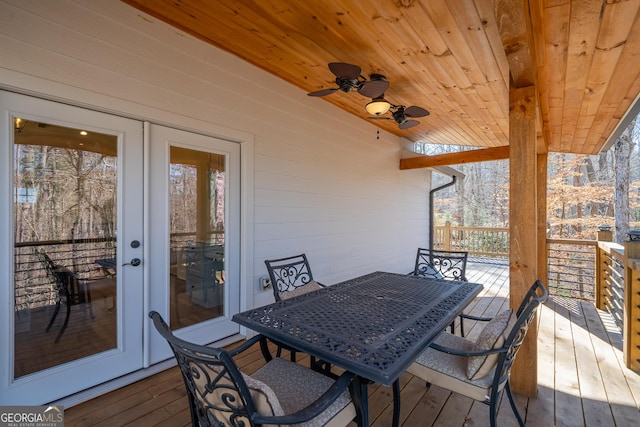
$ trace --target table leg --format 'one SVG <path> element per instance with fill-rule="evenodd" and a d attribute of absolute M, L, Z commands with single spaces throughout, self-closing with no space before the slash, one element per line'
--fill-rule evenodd
<path fill-rule="evenodd" d="M 368 387 L 369 381 L 366 379 L 357 376 L 352 384 L 353 389 L 353 401 L 359 416 L 358 419 L 358 427 L 369 427 L 368 406 Z"/>
<path fill-rule="evenodd" d="M 392 427 L 399 427 L 400 411 L 400 395 L 399 378 L 393 384 L 393 416 Z"/>
<path fill-rule="evenodd" d="M 369 427 L 368 406 L 368 385 L 370 381 L 363 378 L 357 377 L 355 388 L 354 404 L 355 404 L 360 415 L 358 426 L 361 427 Z M 399 427 L 400 411 L 400 392 L 399 379 L 392 384 L 393 392 L 393 412 L 392 427 Z"/>

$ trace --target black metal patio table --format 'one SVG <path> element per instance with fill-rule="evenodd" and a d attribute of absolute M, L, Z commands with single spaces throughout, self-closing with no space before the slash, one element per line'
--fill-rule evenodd
<path fill-rule="evenodd" d="M 367 382 L 371 381 L 394 387 L 394 426 L 399 420 L 399 388 L 397 380 L 416 358 L 464 309 L 481 290 L 483 285 L 473 283 L 448 281 L 386 272 L 374 272 L 308 293 L 233 315 L 234 321 L 279 342 L 356 374 L 361 378 L 359 392 L 363 426 L 368 424 Z"/>

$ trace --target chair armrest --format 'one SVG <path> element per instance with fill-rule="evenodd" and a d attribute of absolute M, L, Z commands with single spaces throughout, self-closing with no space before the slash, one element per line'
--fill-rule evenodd
<path fill-rule="evenodd" d="M 292 414 L 280 416 L 265 416 L 255 413 L 251 416 L 252 421 L 257 424 L 266 424 L 270 425 L 277 424 L 298 424 L 309 420 L 317 416 L 330 406 L 349 386 L 355 377 L 355 374 L 348 372 L 344 372 L 334 383 L 331 387 L 316 400 L 304 408 Z"/>
<path fill-rule="evenodd" d="M 493 349 L 478 351 L 463 351 L 463 350 L 446 347 L 435 343 L 432 343 L 429 347 L 435 350 L 449 354 L 460 356 L 464 356 L 468 357 L 475 356 L 483 356 L 493 354 L 503 353 L 507 351 L 508 347 L 503 346 L 503 347 Z"/>
<path fill-rule="evenodd" d="M 490 317 L 486 317 L 476 316 L 464 313 L 461 313 L 459 316 L 463 318 L 464 318 L 477 321 L 483 321 L 487 322 L 493 319 Z"/>
<path fill-rule="evenodd" d="M 265 340 L 267 338 L 260 334 L 259 334 L 255 336 L 245 341 L 245 342 L 238 346 L 228 351 L 228 352 L 231 356 L 235 356 L 241 353 L 251 347 L 256 343 Z"/>
<path fill-rule="evenodd" d="M 268 348 L 268 342 L 270 341 L 277 346 L 285 349 L 291 351 L 298 351 L 285 344 L 280 343 L 280 342 L 267 337 L 261 334 L 258 334 L 240 345 L 228 351 L 229 354 L 233 357 L 239 354 L 248 349 L 258 342 L 260 343 L 261 351 L 266 362 L 272 360 L 273 358 Z"/>

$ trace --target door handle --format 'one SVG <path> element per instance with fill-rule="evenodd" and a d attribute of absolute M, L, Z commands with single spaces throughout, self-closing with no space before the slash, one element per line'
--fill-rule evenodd
<path fill-rule="evenodd" d="M 130 262 L 128 263 L 123 264 L 123 266 L 131 265 L 132 266 L 136 267 L 140 265 L 141 264 L 141 260 L 138 258 L 132 258 Z"/>

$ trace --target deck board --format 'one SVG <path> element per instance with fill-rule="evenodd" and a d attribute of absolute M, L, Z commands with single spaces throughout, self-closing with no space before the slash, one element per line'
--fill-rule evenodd
<path fill-rule="evenodd" d="M 554 304 L 552 300 L 550 304 L 554 306 L 555 318 L 555 380 L 556 426 L 569 426 L 576 425 L 574 420 L 583 418 L 582 407 L 580 400 L 580 394 L 573 338 L 571 327 L 569 310 L 565 307 L 559 304 Z"/>
<path fill-rule="evenodd" d="M 584 417 L 586 425 L 614 425 L 614 418 L 609 407 L 606 393 L 600 372 L 589 368 L 598 364 L 588 329 L 586 327 L 586 319 L 581 311 L 571 312 L 571 320 L 572 332 L 575 345 L 575 357 L 577 364 L 577 370 Z"/>
<path fill-rule="evenodd" d="M 607 314 L 596 309 L 592 304 L 551 298 L 542 308 L 538 317 L 539 330 L 538 351 L 538 396 L 534 400 L 516 394 L 516 402 L 529 427 L 568 426 L 599 426 L 634 427 L 639 424 L 640 376 L 625 368 L 622 359 L 621 335 Z M 181 377 L 177 366 L 87 402 L 65 409 L 65 426 L 146 426 L 181 427 L 190 425 L 188 405 Z M 423 381 L 408 374 L 401 376 L 401 424 L 405 427 L 421 426 L 466 427 L 488 426 L 488 406 L 455 394 L 436 386 L 427 389 Z M 483 283 L 486 287 L 466 311 L 476 315 L 491 316 L 508 306 L 508 266 L 504 263 L 470 262 L 467 274 L 470 281 Z M 392 408 L 392 388 L 374 384 L 370 388 L 370 418 L 372 427 L 391 426 Z M 249 374 L 260 367 L 262 358 L 259 350 L 257 346 L 236 359 L 242 370 Z M 517 426 L 505 395 L 497 418 L 500 427 Z M 470 337 L 477 334 L 481 327 L 465 320 L 465 330 Z M 308 364 L 308 356 L 299 354 L 298 363 Z"/>
<path fill-rule="evenodd" d="M 625 368 L 622 359 L 622 348 L 621 335 L 607 332 L 603 323 L 594 318 L 598 313 L 591 313 L 591 330 L 597 333 L 590 335 L 592 346 L 601 378 L 606 379 L 602 381 L 603 391 L 611 405 L 611 411 L 617 425 L 629 425 L 638 424 L 639 415 L 637 409 L 637 402 L 634 398 L 634 390 L 636 395 L 639 390 L 637 386 L 632 388 L 626 378 L 633 378 L 637 379 L 637 375 Z M 591 311 L 584 310 L 588 313 Z"/>
<path fill-rule="evenodd" d="M 555 322 L 555 313 L 551 310 L 540 310 L 538 318 L 538 395 L 536 399 L 530 399 L 527 407 L 526 416 L 527 424 L 531 427 L 540 427 L 553 426 L 555 423 L 554 401 L 555 393 L 554 389 L 555 373 L 555 336 L 554 332 Z"/>

